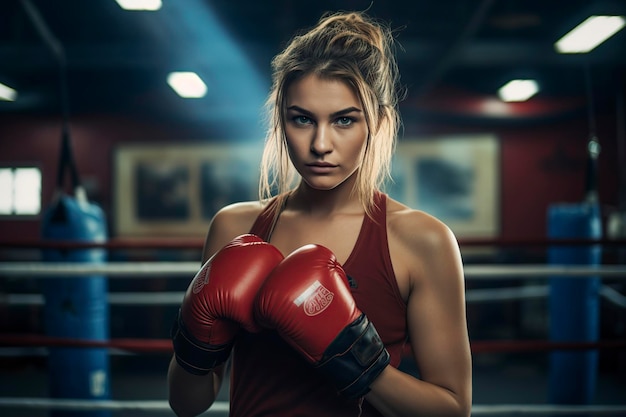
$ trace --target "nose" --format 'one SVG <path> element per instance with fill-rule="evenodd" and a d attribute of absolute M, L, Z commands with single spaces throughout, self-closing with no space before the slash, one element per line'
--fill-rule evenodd
<path fill-rule="evenodd" d="M 318 155 L 323 155 L 328 153 L 332 151 L 332 140 L 331 133 L 326 126 L 318 125 L 315 130 L 314 135 L 312 139 L 310 148 L 312 152 Z"/>

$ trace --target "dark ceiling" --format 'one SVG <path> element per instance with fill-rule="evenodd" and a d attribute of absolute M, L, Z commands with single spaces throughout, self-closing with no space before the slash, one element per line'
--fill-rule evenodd
<path fill-rule="evenodd" d="M 334 0 L 321 0 L 311 2 L 242 0 L 165 0 L 159 12 L 131 12 L 122 10 L 114 0 L 1 0 L 0 25 L 0 81 L 19 91 L 15 102 L 0 102 L 0 115 L 54 113 L 73 115 L 103 113 L 193 125 L 220 125 L 237 134 L 249 134 L 259 119 L 259 109 L 269 86 L 269 62 L 296 30 L 313 25 L 324 11 L 369 9 L 370 14 L 391 24 L 402 47 L 398 53 L 399 65 L 408 94 L 401 107 L 405 125 L 427 119 L 453 123 L 460 120 L 481 123 L 540 120 L 583 114 L 591 96 L 596 107 L 614 101 L 626 78 L 626 30 L 621 31 L 587 55 L 557 55 L 552 43 L 591 14 L 626 14 L 626 1 L 554 0 Z M 206 80 L 210 91 L 203 99 L 179 99 L 165 82 L 167 73 L 173 70 L 194 70 Z M 513 77 L 536 78 L 542 91 L 528 102 L 504 106 L 496 102 L 496 89 Z M 61 84 L 67 78 L 68 101 L 63 105 Z"/>

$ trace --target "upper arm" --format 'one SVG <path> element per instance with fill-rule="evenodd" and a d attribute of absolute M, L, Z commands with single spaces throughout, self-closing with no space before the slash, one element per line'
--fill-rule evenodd
<path fill-rule="evenodd" d="M 209 374 L 202 376 L 198 376 L 190 374 L 177 364 L 175 356 L 173 356 L 168 370 L 169 398 L 171 408 L 180 416 L 189 415 L 196 415 L 207 409 L 215 400 L 222 383 L 225 365 L 217 367 Z M 260 210 L 260 203 L 240 203 L 228 206 L 219 211 L 212 220 L 205 241 L 202 258 L 202 263 L 206 262 L 211 256 L 236 237 L 249 231 Z"/>
<path fill-rule="evenodd" d="M 227 206 L 218 211 L 211 221 L 206 237 L 204 245 L 202 262 L 205 262 L 215 253 L 236 237 L 249 232 L 256 218 L 261 210 L 261 206 L 259 202 L 247 202 L 243 203 L 238 203 Z"/>
<path fill-rule="evenodd" d="M 471 360 L 467 327 L 465 301 L 465 287 L 462 261 L 456 239 L 447 226 L 433 218 L 427 218 L 425 223 L 420 221 L 419 236 L 406 239 L 412 247 L 410 251 L 413 255 L 409 262 L 410 284 L 411 288 L 407 304 L 407 318 L 409 334 L 413 351 L 422 379 L 447 389 L 465 401 L 471 401 Z M 404 230 L 413 230 L 414 237 L 416 228 Z"/>

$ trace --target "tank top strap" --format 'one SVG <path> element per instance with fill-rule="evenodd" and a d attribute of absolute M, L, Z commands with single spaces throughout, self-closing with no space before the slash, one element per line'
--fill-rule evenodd
<path fill-rule="evenodd" d="M 372 217 L 365 215 L 356 243 L 350 255 L 344 264 L 344 268 L 348 269 L 352 266 L 359 264 L 361 256 L 367 256 L 368 248 L 376 250 L 381 247 L 387 248 L 386 217 L 386 195 L 380 191 L 376 191 L 374 195 L 373 203 Z"/>
<path fill-rule="evenodd" d="M 274 227 L 275 219 L 275 208 L 279 201 L 278 197 L 273 197 L 268 203 L 257 217 L 254 223 L 249 232 L 250 233 L 258 236 L 265 241 L 269 241 L 272 232 Z"/>

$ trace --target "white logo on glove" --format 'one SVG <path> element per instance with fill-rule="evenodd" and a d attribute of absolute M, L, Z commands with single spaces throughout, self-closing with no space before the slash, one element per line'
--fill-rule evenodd
<path fill-rule="evenodd" d="M 302 304 L 306 315 L 311 316 L 317 315 L 324 311 L 331 303 L 334 297 L 334 294 L 322 285 L 319 281 L 315 281 L 293 301 L 299 308 Z"/>
<path fill-rule="evenodd" d="M 194 279 L 193 283 L 192 292 L 195 294 L 199 293 L 206 284 L 208 283 L 210 270 L 210 264 L 206 264 L 208 265 L 199 271 Z"/>

